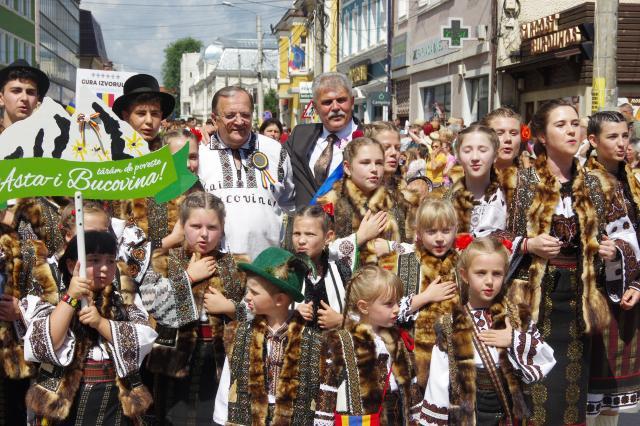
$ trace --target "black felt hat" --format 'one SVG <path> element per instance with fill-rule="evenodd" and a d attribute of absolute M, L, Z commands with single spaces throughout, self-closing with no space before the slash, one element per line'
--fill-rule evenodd
<path fill-rule="evenodd" d="M 124 94 L 116 99 L 112 107 L 112 111 L 122 120 L 122 111 L 127 106 L 140 94 L 155 94 L 159 96 L 161 101 L 161 107 L 163 115 L 163 119 L 169 116 L 173 111 L 175 104 L 175 99 L 171 94 L 160 91 L 160 87 L 158 82 L 153 76 L 146 74 L 136 74 L 125 81 L 123 89 Z"/>
<path fill-rule="evenodd" d="M 47 75 L 39 69 L 31 66 L 25 59 L 18 59 L 1 70 L 0 71 L 0 87 L 4 87 L 8 80 L 10 73 L 19 69 L 31 72 L 33 74 L 38 91 L 38 96 L 41 100 L 48 90 L 50 85 L 50 81 Z"/>

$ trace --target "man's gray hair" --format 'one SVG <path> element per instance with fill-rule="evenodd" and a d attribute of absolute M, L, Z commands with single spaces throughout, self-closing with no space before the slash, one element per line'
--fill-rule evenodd
<path fill-rule="evenodd" d="M 321 90 L 323 90 L 329 87 L 334 88 L 338 87 L 343 88 L 352 96 L 352 84 L 349 78 L 345 74 L 337 72 L 327 72 L 319 75 L 314 79 L 312 85 L 312 89 L 313 99 L 316 100 Z"/>

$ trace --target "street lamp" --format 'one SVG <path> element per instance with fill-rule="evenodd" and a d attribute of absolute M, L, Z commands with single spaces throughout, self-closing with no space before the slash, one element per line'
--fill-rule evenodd
<path fill-rule="evenodd" d="M 263 43 L 261 19 L 260 15 L 251 10 L 239 6 L 227 1 L 223 1 L 221 4 L 228 7 L 233 7 L 255 14 L 256 16 L 257 50 L 258 61 L 257 68 L 257 96 L 258 120 L 258 124 L 262 123 L 264 112 L 264 95 L 262 78 L 263 70 Z"/>

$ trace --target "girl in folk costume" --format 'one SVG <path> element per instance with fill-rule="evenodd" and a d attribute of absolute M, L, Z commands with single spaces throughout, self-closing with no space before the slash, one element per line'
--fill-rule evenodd
<path fill-rule="evenodd" d="M 373 220 L 380 224 L 379 238 L 386 240 L 398 251 L 402 251 L 404 247 L 399 244 L 411 241 L 413 233 L 408 206 L 396 203 L 396 197 L 384 186 L 384 150 L 380 143 L 370 138 L 362 137 L 351 141 L 344 150 L 344 178 L 337 182 L 331 191 L 320 198 L 317 202 L 334 214 L 337 240 L 330 247 L 332 254 L 347 262 L 355 269 L 360 264 L 377 263 L 378 259 L 376 241 L 372 239 L 367 241 L 359 240 L 357 233 L 362 222 Z M 385 245 L 384 251 L 388 252 L 388 246 Z"/>
<path fill-rule="evenodd" d="M 223 202 L 214 195 L 202 192 L 195 192 L 187 196 L 181 205 L 180 220 L 184 230 L 184 242 L 182 247 L 168 252 L 159 250 L 154 253 L 152 260 L 153 271 L 147 272 L 140 289 L 145 306 L 154 317 L 159 336 L 146 364 L 148 371 L 154 374 L 154 405 L 158 422 L 209 424 L 213 414 L 214 401 L 219 377 L 224 361 L 223 333 L 225 323 L 235 317 L 236 308 L 244 294 L 244 281 L 237 269 L 234 259 L 230 254 L 220 252 L 220 244 L 224 230 L 225 211 Z"/>
<path fill-rule="evenodd" d="M 25 337 L 25 360 L 41 363 L 38 375 L 27 394 L 26 402 L 37 418 L 37 424 L 70 424 L 79 425 L 112 424 L 134 424 L 151 404 L 151 394 L 141 382 L 138 371 L 143 360 L 151 348 L 157 334 L 148 324 L 148 317 L 138 296 L 133 304 L 126 304 L 111 283 L 115 279 L 117 242 L 109 232 L 86 231 L 87 278 L 80 278 L 77 241 L 72 239 L 60 261 L 67 291 L 56 306 L 31 294 L 20 302 L 21 313 L 28 327 Z M 89 306 L 80 309 L 81 298 L 89 298 Z"/>
<path fill-rule="evenodd" d="M 496 231 L 503 230 L 506 226 L 507 215 L 504 194 L 499 185 L 493 165 L 497 155 L 500 143 L 496 134 L 492 129 L 476 124 L 468 127 L 459 133 L 456 154 L 464 170 L 464 176 L 457 180 L 445 197 L 450 199 L 458 215 L 458 231 L 471 234 L 476 237 L 486 236 Z"/>
<path fill-rule="evenodd" d="M 455 267 L 458 256 L 454 246 L 457 227 L 457 217 L 452 205 L 447 201 L 428 197 L 418 209 L 417 220 L 417 239 L 414 252 L 400 255 L 397 267 L 397 273 L 403 283 L 404 295 L 400 303 L 399 323 L 412 331 L 416 343 L 415 357 L 417 381 L 422 393 L 428 381 L 431 352 L 435 341 L 434 323 L 442 315 L 450 313 L 453 305 L 459 303 L 455 273 Z"/>
<path fill-rule="evenodd" d="M 601 331 L 609 323 L 609 310 L 606 299 L 597 287 L 596 274 L 603 259 L 610 260 L 615 258 L 615 242 L 603 235 L 611 219 L 625 221 L 618 212 L 613 212 L 609 180 L 603 171 L 582 169 L 573 161 L 578 145 L 579 118 L 574 106 L 561 100 L 554 100 L 543 105 L 532 119 L 532 131 L 537 140 L 536 145 L 537 157 L 532 168 L 506 169 L 502 176 L 509 214 L 507 228 L 514 243 L 514 257 L 509 275 L 514 278 L 509 284 L 510 297 L 517 303 L 523 302 L 531 307 L 533 320 L 537 323 L 543 337 L 554 348 L 557 364 L 554 372 L 544 381 L 531 386 L 533 406 L 533 421 L 536 425 L 553 424 L 573 424 L 585 422 L 592 334 Z"/>
<path fill-rule="evenodd" d="M 402 284 L 395 274 L 373 265 L 368 265 L 357 271 L 348 286 L 345 328 L 338 330 L 331 330 L 325 334 L 320 365 L 320 388 L 316 402 L 315 425 L 352 424 L 366 424 L 417 425 L 421 396 L 416 381 L 410 354 L 414 344 L 407 333 L 394 327 L 398 312 L 398 301 L 402 293 Z M 354 417 L 361 417 L 362 423 L 356 423 Z"/>
<path fill-rule="evenodd" d="M 328 246 L 334 236 L 333 219 L 318 205 L 305 207 L 299 210 L 294 217 L 292 241 L 294 249 L 297 254 L 307 255 L 313 263 L 314 267 L 304 279 L 302 292 L 305 296 L 304 303 L 297 304 L 296 308 L 305 320 L 310 321 L 312 325 L 324 329 L 337 328 L 342 322 L 342 314 L 345 302 L 345 291 L 343 283 L 349 280 L 351 273 L 350 267 L 341 262 L 336 262 L 329 259 Z"/>
<path fill-rule="evenodd" d="M 629 138 L 629 130 L 623 115 L 618 112 L 604 111 L 591 116 L 587 130 L 588 138 L 598 157 L 587 156 L 587 169 L 607 172 L 610 179 L 610 188 L 605 190 L 612 193 L 612 214 L 623 220 L 617 220 L 611 215 L 606 231 L 607 235 L 615 241 L 618 257 L 625 267 L 606 269 L 604 290 L 608 300 L 611 321 L 601 334 L 594 337 L 587 411 L 588 422 L 592 424 L 618 424 L 618 412 L 637 409 L 640 392 L 640 305 L 640 285 L 634 279 L 638 271 L 637 259 L 640 254 L 637 242 L 640 201 L 640 186 L 634 174 L 624 160 Z"/>
<path fill-rule="evenodd" d="M 542 380 L 555 364 L 552 348 L 543 341 L 525 305 L 516 305 L 506 298 L 502 287 L 509 265 L 509 253 L 501 241 L 491 237 L 485 237 L 472 241 L 461 254 L 457 268 L 462 281 L 463 304 L 456 305 L 451 314 L 441 317 L 437 322 L 438 342 L 433 349 L 429 379 L 422 406 L 420 425 L 511 425 L 530 416 L 529 410 L 525 403 L 521 387 L 522 383 L 531 383 Z"/>
<path fill-rule="evenodd" d="M 480 124 L 494 130 L 499 140 L 499 148 L 496 153 L 495 165 L 495 169 L 499 171 L 517 165 L 521 149 L 522 135 L 521 127 L 522 123 L 521 116 L 509 108 L 501 107 L 492 111 L 483 118 Z"/>

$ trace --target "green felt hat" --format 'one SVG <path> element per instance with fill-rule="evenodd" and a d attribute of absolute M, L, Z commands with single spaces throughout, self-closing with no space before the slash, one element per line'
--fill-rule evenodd
<path fill-rule="evenodd" d="M 253 273 L 267 280 L 292 297 L 296 302 L 300 302 L 304 300 L 304 296 L 301 292 L 304 278 L 308 271 L 309 266 L 304 259 L 300 258 L 285 250 L 277 247 L 270 247 L 261 252 L 252 263 L 239 263 L 238 268 L 243 271 Z"/>

